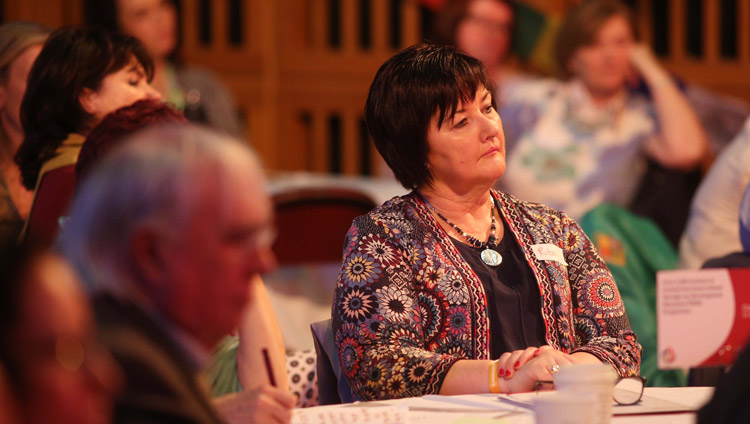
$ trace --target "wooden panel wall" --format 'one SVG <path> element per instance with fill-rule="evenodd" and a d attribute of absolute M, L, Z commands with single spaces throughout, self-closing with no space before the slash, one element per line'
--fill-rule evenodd
<path fill-rule="evenodd" d="M 702 18 L 702 53 L 696 56 L 688 51 L 687 38 L 689 30 L 685 18 L 689 2 L 685 0 L 638 0 L 638 13 L 637 18 L 644 41 L 648 44 L 653 43 L 653 18 L 651 14 L 651 3 L 657 1 L 667 1 L 669 17 L 667 34 L 669 51 L 662 59 L 662 64 L 673 73 L 687 80 L 715 91 L 750 101 L 750 0 L 736 0 L 737 6 L 735 16 L 737 33 L 726 35 L 736 37 L 736 57 L 727 57 L 721 54 L 720 50 L 722 30 L 727 31 L 721 24 L 722 2 L 717 0 L 701 0 Z"/>
<path fill-rule="evenodd" d="M 228 34 L 231 0 L 180 0 L 183 26 L 183 55 L 187 61 L 213 70 L 234 92 L 246 122 L 247 136 L 270 170 L 304 170 L 350 174 L 372 173 L 378 155 L 367 142 L 362 123 L 362 111 L 369 84 L 379 65 L 396 51 L 420 40 L 422 29 L 420 6 L 413 0 L 241 0 L 240 26 L 242 31 L 242 43 L 231 43 Z M 737 0 L 737 57 L 724 58 L 719 50 L 721 2 L 714 0 L 702 0 L 702 54 L 699 58 L 688 53 L 686 40 L 688 32 L 685 15 L 690 0 L 636 0 L 638 26 L 645 42 L 654 43 L 654 27 L 651 2 L 668 2 L 668 55 L 662 58 L 667 68 L 687 80 L 724 93 L 738 96 L 750 101 L 750 0 Z M 35 20 L 53 26 L 79 23 L 81 19 L 80 0 L 12 0 L 4 2 L 6 19 Z M 531 4 L 554 13 L 561 13 L 577 0 L 554 2 L 527 0 Z M 200 40 L 201 5 L 208 5 L 210 12 L 210 44 Z M 369 9 L 369 21 L 362 21 L 363 7 Z"/>

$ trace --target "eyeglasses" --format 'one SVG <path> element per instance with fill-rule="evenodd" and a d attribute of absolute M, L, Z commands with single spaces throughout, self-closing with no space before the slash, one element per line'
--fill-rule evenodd
<path fill-rule="evenodd" d="M 613 393 L 613 398 L 616 403 L 624 406 L 637 404 L 641 400 L 647 379 L 645 377 L 637 376 L 620 378 L 615 385 Z M 537 381 L 535 384 L 534 391 L 537 392 L 544 389 L 550 388 L 554 385 L 554 381 Z"/>
<path fill-rule="evenodd" d="M 635 376 L 631 377 L 625 377 L 619 379 L 614 388 L 613 397 L 616 403 L 620 405 L 633 405 L 637 403 L 641 400 L 646 382 L 646 377 Z"/>
<path fill-rule="evenodd" d="M 232 228 L 225 230 L 221 236 L 224 243 L 249 249 L 270 248 L 273 244 L 277 236 L 276 228 L 270 225 L 259 228 Z"/>

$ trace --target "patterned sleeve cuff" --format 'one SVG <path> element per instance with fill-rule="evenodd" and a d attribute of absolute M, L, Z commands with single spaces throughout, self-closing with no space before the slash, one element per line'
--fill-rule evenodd
<path fill-rule="evenodd" d="M 603 362 L 611 365 L 620 377 L 636 376 L 640 374 L 640 369 L 637 361 L 630 359 L 617 358 L 615 354 L 608 349 L 601 346 L 590 344 L 575 349 L 572 353 L 583 352 L 593 355 L 598 358 Z"/>

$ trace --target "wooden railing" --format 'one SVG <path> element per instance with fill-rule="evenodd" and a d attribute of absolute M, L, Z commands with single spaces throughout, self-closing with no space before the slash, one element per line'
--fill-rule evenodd
<path fill-rule="evenodd" d="M 368 140 L 362 118 L 367 89 L 378 67 L 396 51 L 422 39 L 425 12 L 416 0 L 180 0 L 183 29 L 182 52 L 186 62 L 212 69 L 234 93 L 246 124 L 247 138 L 258 151 L 269 170 L 304 170 L 350 174 L 371 174 L 377 162 L 377 154 Z M 659 37 L 668 39 L 662 62 L 668 69 L 687 80 L 717 91 L 750 100 L 750 0 L 736 0 L 736 33 L 728 35 L 736 39 L 736 57 L 727 57 L 720 52 L 722 5 L 734 2 L 711 0 L 632 0 L 641 34 L 645 42 L 653 45 Z M 4 0 L 5 18 L 38 20 L 53 26 L 80 22 L 80 0 Z M 692 56 L 687 44 L 689 30 L 686 17 L 689 9 L 697 1 L 702 8 L 701 56 Z M 554 2 L 528 0 L 529 4 L 544 8 L 549 13 L 561 13 L 577 0 Z M 667 7 L 666 22 L 655 21 L 654 6 Z"/>
<path fill-rule="evenodd" d="M 226 24 L 228 2 L 213 2 L 210 24 L 211 44 L 205 45 L 194 29 L 200 27 L 201 0 L 183 0 L 182 15 L 185 30 L 183 50 L 186 61 L 215 69 L 233 90 L 244 114 L 251 142 L 258 150 L 269 168 L 280 170 L 304 170 L 353 174 L 369 174 L 375 166 L 377 155 L 368 140 L 363 121 L 363 108 L 368 86 L 377 67 L 394 52 L 421 39 L 420 9 L 417 3 L 407 0 L 321 0 L 247 1 L 243 3 L 242 18 L 245 43 L 228 46 Z M 365 35 L 362 27 L 370 30 Z"/>
<path fill-rule="evenodd" d="M 653 45 L 655 37 L 654 28 L 666 30 L 668 52 L 662 57 L 663 66 L 686 80 L 716 91 L 750 101 L 750 0 L 737 0 L 724 2 L 716 0 L 703 0 L 691 2 L 687 0 L 637 0 L 639 30 L 645 42 Z M 689 50 L 687 15 L 693 2 L 698 5 L 698 13 L 701 38 L 699 47 L 701 52 L 697 55 Z M 666 3 L 668 18 L 666 22 L 656 22 L 652 14 L 653 4 L 658 1 Z M 721 50 L 722 37 L 733 42 L 736 47 L 734 54 L 723 54 Z M 734 28 L 721 25 L 722 19 L 734 20 Z M 734 10 L 721 11 L 722 4 L 735 5 Z"/>

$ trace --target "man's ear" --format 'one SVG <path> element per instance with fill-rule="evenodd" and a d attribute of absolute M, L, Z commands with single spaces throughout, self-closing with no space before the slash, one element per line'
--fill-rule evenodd
<path fill-rule="evenodd" d="M 95 115 L 94 111 L 95 112 L 98 108 L 98 97 L 97 92 L 88 88 L 83 88 L 82 92 L 78 96 L 79 103 L 86 112 L 91 115 Z"/>
<path fill-rule="evenodd" d="M 130 255 L 135 274 L 137 275 L 141 283 L 150 286 L 150 288 L 158 290 L 163 284 L 166 279 L 168 262 L 167 251 L 164 246 L 158 231 L 150 227 L 144 227 L 137 230 L 131 238 L 129 244 Z"/>

